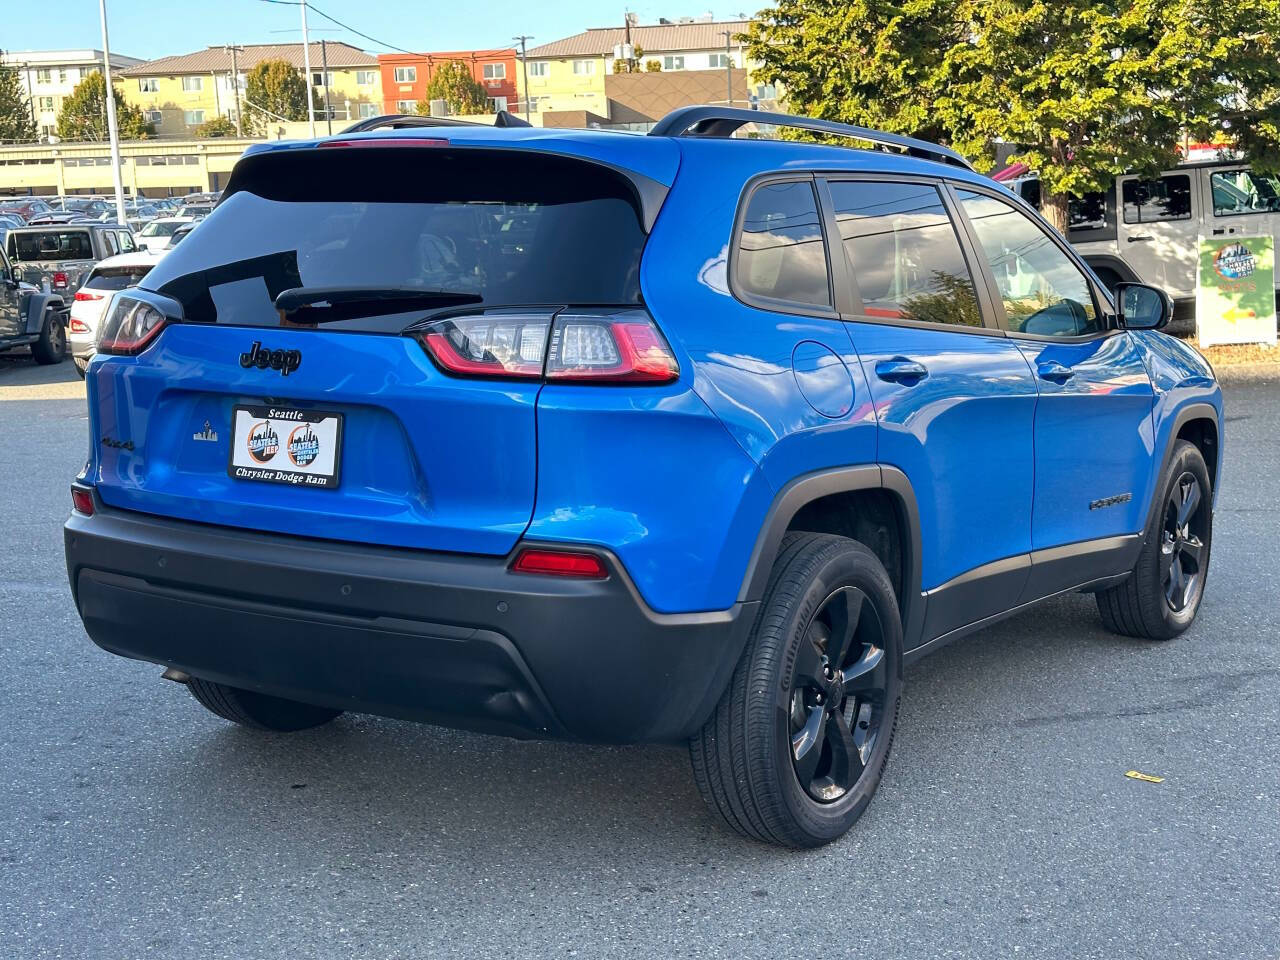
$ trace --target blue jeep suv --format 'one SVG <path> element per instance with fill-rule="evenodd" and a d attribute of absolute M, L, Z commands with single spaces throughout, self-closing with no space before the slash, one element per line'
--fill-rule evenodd
<path fill-rule="evenodd" d="M 1064 591 L 1094 592 L 1105 627 L 1140 639 L 1167 640 L 1188 628 L 1203 598 L 1222 445 L 1222 396 L 1206 361 L 1164 333 L 1169 299 L 1153 287 L 1122 285 L 1116 305 L 1081 260 L 1026 204 L 943 147 L 864 129 L 730 108 L 692 107 L 670 114 L 649 134 L 446 125 L 252 146 L 236 166 L 220 204 L 139 286 L 116 297 L 87 377 L 92 447 L 64 533 L 70 585 L 89 637 L 107 651 L 160 664 L 213 713 L 252 728 L 294 731 L 352 710 L 516 736 L 612 743 L 688 742 L 699 789 L 727 825 L 749 837 L 795 847 L 822 845 L 849 829 L 877 789 L 895 733 L 904 664 L 1012 612 Z M 756 122 L 851 138 L 857 146 L 733 136 Z"/>

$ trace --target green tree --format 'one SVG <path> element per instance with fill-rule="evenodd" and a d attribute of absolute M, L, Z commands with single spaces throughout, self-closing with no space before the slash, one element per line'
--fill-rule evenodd
<path fill-rule="evenodd" d="M 262 134 L 281 119 L 288 121 L 308 120 L 308 95 L 313 96 L 313 105 L 316 110 L 323 110 L 323 106 L 299 71 L 283 59 L 263 60 L 246 73 L 245 85 L 243 126 L 250 132 Z"/>
<path fill-rule="evenodd" d="M 1233 0 L 1232 5 L 1200 0 L 779 0 L 752 28 L 746 38 L 748 56 L 763 62 L 757 76 L 781 86 L 792 109 L 806 114 L 920 136 L 950 145 L 980 165 L 992 163 L 997 144 L 1015 144 L 1015 157 L 1040 173 L 1044 213 L 1061 231 L 1066 229 L 1068 196 L 1104 189 L 1117 173 L 1155 171 L 1176 162 L 1180 139 L 1217 137 L 1246 151 L 1251 160 L 1267 169 L 1280 165 L 1280 0 Z"/>
<path fill-rule="evenodd" d="M 196 127 L 193 132 L 195 137 L 202 138 L 232 137 L 236 135 L 236 124 L 225 116 L 219 115 Z"/>
<path fill-rule="evenodd" d="M 430 115 L 431 100 L 444 100 L 450 113 L 462 115 L 484 113 L 487 109 L 485 88 L 473 78 L 469 65 L 461 61 L 447 61 L 437 68 L 427 85 L 424 97 L 417 105 L 417 114 Z"/>
<path fill-rule="evenodd" d="M 36 126 L 32 118 L 31 105 L 16 68 L 0 62 L 0 142 L 28 142 L 36 140 Z"/>
<path fill-rule="evenodd" d="M 106 84 L 102 72 L 95 70 L 83 79 L 63 102 L 57 118 L 57 135 L 61 140 L 96 142 L 109 140 L 106 100 Z M 154 133 L 153 126 L 146 121 L 140 109 L 125 102 L 119 90 L 112 87 L 119 138 L 124 140 L 145 139 Z"/>

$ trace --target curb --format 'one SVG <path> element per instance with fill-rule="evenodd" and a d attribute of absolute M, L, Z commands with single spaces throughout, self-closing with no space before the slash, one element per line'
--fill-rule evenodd
<path fill-rule="evenodd" d="M 1214 373 L 1219 383 L 1227 384 L 1280 382 L 1280 364 L 1268 362 L 1259 363 L 1238 364 L 1215 366 Z"/>

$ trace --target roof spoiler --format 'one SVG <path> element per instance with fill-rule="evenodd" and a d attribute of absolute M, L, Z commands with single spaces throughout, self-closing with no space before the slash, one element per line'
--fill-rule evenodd
<path fill-rule="evenodd" d="M 486 126 L 488 125 L 449 117 L 438 117 L 417 115 L 393 114 L 364 119 L 342 130 L 340 134 L 345 134 L 387 129 L 421 128 L 447 126 Z M 494 127 L 531 127 L 530 123 L 504 110 L 499 110 L 495 116 Z"/>
<path fill-rule="evenodd" d="M 877 148 L 960 167 L 972 171 L 974 167 L 965 158 L 951 149 L 926 141 L 867 128 L 820 119 L 741 108 L 702 105 L 679 108 L 665 115 L 649 132 L 650 136 L 729 138 L 741 127 L 750 123 L 770 125 L 857 139 L 871 143 Z"/>

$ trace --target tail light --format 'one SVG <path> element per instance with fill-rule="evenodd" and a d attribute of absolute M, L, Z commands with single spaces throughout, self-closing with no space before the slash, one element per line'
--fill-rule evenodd
<path fill-rule="evenodd" d="M 96 351 L 107 354 L 130 355 L 138 354 L 150 344 L 165 326 L 179 317 L 177 305 L 172 316 L 161 310 L 159 305 L 136 297 L 121 294 L 116 296 L 103 323 Z"/>
<path fill-rule="evenodd" d="M 105 295 L 91 292 L 81 289 L 74 294 L 74 300 L 83 302 L 86 301 L 94 301 L 101 300 Z"/>
<path fill-rule="evenodd" d="M 586 579 L 604 579 L 608 577 L 608 571 L 602 560 L 596 555 L 591 553 L 528 548 L 521 551 L 511 565 L 510 569 L 515 572 Z"/>
<path fill-rule="evenodd" d="M 605 314 L 510 314 L 496 313 L 439 320 L 414 332 L 432 359 L 445 371 L 457 375 L 588 383 L 666 383 L 678 378 L 679 367 L 669 345 L 648 314 L 637 309 Z"/>
<path fill-rule="evenodd" d="M 88 325 L 78 318 L 72 317 L 69 324 L 70 331 L 74 333 L 87 333 L 91 331 Z"/>
<path fill-rule="evenodd" d="M 60 271 L 54 273 L 52 279 L 53 286 L 64 288 L 68 286 L 68 275 L 64 272 Z"/>

